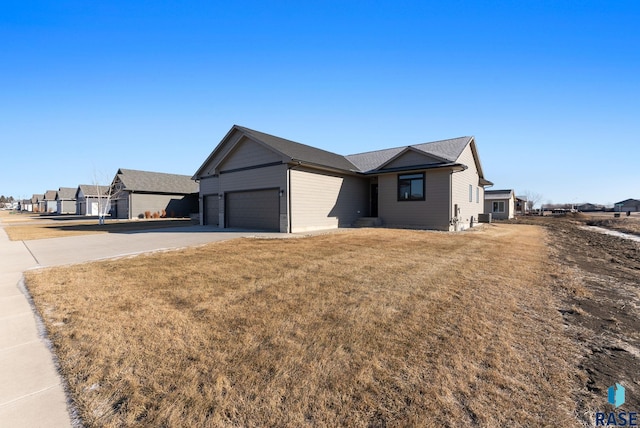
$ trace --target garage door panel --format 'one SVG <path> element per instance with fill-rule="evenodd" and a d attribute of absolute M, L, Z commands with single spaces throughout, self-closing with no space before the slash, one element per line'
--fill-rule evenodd
<path fill-rule="evenodd" d="M 226 206 L 228 227 L 279 231 L 279 189 L 268 189 L 266 190 L 261 190 L 226 193 Z"/>
<path fill-rule="evenodd" d="M 219 222 L 219 198 L 217 194 L 215 195 L 209 195 L 205 196 L 204 204 L 205 218 L 205 225 L 218 226 Z"/>

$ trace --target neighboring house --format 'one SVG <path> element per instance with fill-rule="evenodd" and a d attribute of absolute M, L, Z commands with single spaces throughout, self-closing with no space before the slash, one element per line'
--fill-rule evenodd
<path fill-rule="evenodd" d="M 79 215 L 98 216 L 103 206 L 106 202 L 107 194 L 109 190 L 109 186 L 103 185 L 79 185 L 75 192 L 76 204 L 76 213 Z M 111 206 L 105 207 L 104 212 L 109 213 Z"/>
<path fill-rule="evenodd" d="M 50 213 L 56 213 L 57 208 L 57 204 L 56 199 L 57 191 L 55 190 L 47 190 L 44 195 L 44 208 L 43 212 Z"/>
<path fill-rule="evenodd" d="M 446 230 L 461 230 L 474 225 L 483 211 L 484 186 L 492 184 L 484 178 L 474 138 L 465 137 L 344 156 L 246 128 L 234 125 L 193 176 L 199 182 L 201 223 L 228 228 L 245 228 L 286 232 L 299 232 L 352 226 L 363 217 L 373 218 L 371 223 L 394 227 Z"/>
<path fill-rule="evenodd" d="M 56 212 L 59 214 L 76 214 L 77 209 L 76 204 L 76 194 L 77 188 L 60 187 L 57 193 L 56 198 L 57 207 Z"/>
<path fill-rule="evenodd" d="M 149 214 L 157 213 L 169 217 L 187 217 L 192 213 L 198 213 L 198 184 L 193 181 L 190 176 L 173 174 L 124 169 L 120 168 L 117 173 L 111 185 L 113 195 L 113 204 L 112 217 L 124 219 L 142 218 Z"/>
<path fill-rule="evenodd" d="M 31 199 L 22 199 L 20 203 L 20 210 L 29 212 L 33 211 L 33 204 Z"/>
<path fill-rule="evenodd" d="M 636 199 L 628 199 L 623 201 L 615 203 L 614 206 L 614 210 L 618 212 L 628 212 L 626 211 L 635 212 L 640 212 L 640 200 Z"/>
<path fill-rule="evenodd" d="M 515 217 L 515 204 L 516 200 L 513 190 L 487 190 L 485 193 L 484 213 L 492 213 L 492 219 L 510 219 Z"/>
<path fill-rule="evenodd" d="M 32 211 L 35 212 L 44 212 L 45 208 L 44 194 L 33 194 L 31 199 L 32 205 Z"/>
<path fill-rule="evenodd" d="M 521 215 L 526 215 L 529 213 L 529 209 L 528 202 L 526 198 L 527 197 L 517 197 L 516 195 L 515 200 L 515 213 Z"/>

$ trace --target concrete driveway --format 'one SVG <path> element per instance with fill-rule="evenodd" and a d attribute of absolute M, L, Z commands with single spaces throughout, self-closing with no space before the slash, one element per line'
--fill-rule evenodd
<path fill-rule="evenodd" d="M 286 238 L 294 235 L 221 229 L 203 226 L 192 226 L 136 232 L 89 235 L 28 241 L 10 241 L 0 224 L 0 427 L 69 427 L 74 424 L 73 411 L 69 405 L 62 381 L 55 366 L 53 355 L 40 320 L 22 283 L 22 273 L 28 269 L 85 262 L 94 260 L 118 257 L 161 250 L 201 245 L 206 243 L 250 236 Z"/>

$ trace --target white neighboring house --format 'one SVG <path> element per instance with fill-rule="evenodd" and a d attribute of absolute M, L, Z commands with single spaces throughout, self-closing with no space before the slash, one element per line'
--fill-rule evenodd
<path fill-rule="evenodd" d="M 506 190 L 485 190 L 484 198 L 485 200 L 485 214 L 491 214 L 493 219 L 512 219 L 515 215 L 515 202 L 516 200 L 514 191 L 511 189 Z"/>
<path fill-rule="evenodd" d="M 111 205 L 104 207 L 101 206 L 106 203 L 107 194 L 109 190 L 110 186 L 104 185 L 79 185 L 75 193 L 76 203 L 76 214 L 80 215 L 95 216 L 99 216 L 102 207 L 104 213 L 109 213 L 111 209 Z"/>

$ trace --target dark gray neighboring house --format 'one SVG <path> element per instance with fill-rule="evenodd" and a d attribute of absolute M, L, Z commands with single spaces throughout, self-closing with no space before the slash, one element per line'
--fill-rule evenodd
<path fill-rule="evenodd" d="M 172 217 L 187 217 L 192 213 L 198 213 L 198 184 L 192 180 L 190 176 L 174 174 L 127 169 L 121 168 L 117 172 L 111 184 L 112 192 L 112 217 L 122 219 L 143 218 L 147 215 L 157 214 L 161 216 Z"/>
<path fill-rule="evenodd" d="M 622 212 L 640 212 L 640 200 L 636 199 L 626 199 L 628 200 L 621 201 L 614 204 L 615 211 Z"/>
<path fill-rule="evenodd" d="M 57 214 L 76 214 L 77 207 L 76 206 L 76 194 L 77 188 L 64 187 L 60 187 L 56 195 L 57 209 Z"/>

